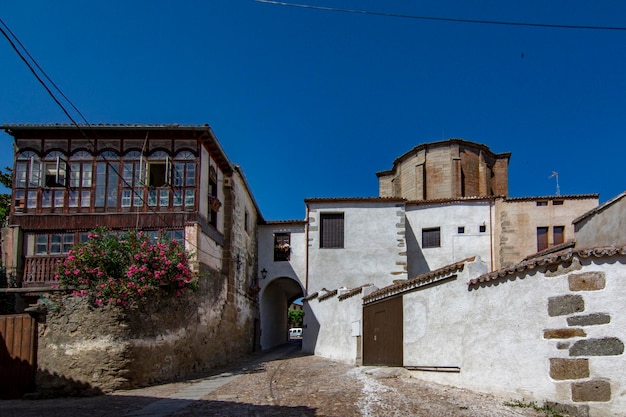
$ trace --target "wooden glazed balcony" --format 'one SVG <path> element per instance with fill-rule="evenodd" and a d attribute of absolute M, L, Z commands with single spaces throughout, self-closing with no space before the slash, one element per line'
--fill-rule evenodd
<path fill-rule="evenodd" d="M 24 272 L 22 279 L 22 287 L 34 287 L 49 286 L 57 283 L 58 281 L 54 278 L 56 271 L 58 262 L 64 261 L 65 256 L 34 256 L 32 257 L 26 257 L 25 261 Z"/>

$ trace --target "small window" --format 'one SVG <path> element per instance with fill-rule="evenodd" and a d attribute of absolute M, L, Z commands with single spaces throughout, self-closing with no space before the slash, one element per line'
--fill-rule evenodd
<path fill-rule="evenodd" d="M 480 225 L 479 226 L 479 232 L 481 233 L 485 233 L 486 231 L 486 225 L 484 224 Z"/>
<path fill-rule="evenodd" d="M 554 226 L 553 229 L 553 243 L 554 245 L 558 245 L 564 243 L 564 226 Z"/>
<path fill-rule="evenodd" d="M 548 201 L 537 201 L 536 204 L 538 206 L 546 206 L 548 205 Z"/>
<path fill-rule="evenodd" d="M 559 205 L 563 205 L 564 203 L 564 201 L 562 200 L 555 200 L 551 203 L 555 206 Z"/>
<path fill-rule="evenodd" d="M 544 250 L 548 248 L 548 227 L 537 227 L 537 251 L 539 252 Z"/>
<path fill-rule="evenodd" d="M 422 229 L 422 248 L 431 248 L 440 247 L 440 228 L 438 227 L 435 228 Z"/>
<path fill-rule="evenodd" d="M 290 233 L 276 233 L 274 236 L 274 261 L 290 261 L 290 254 L 291 250 L 290 245 Z"/>
<path fill-rule="evenodd" d="M 320 248 L 344 248 L 344 213 L 320 213 Z"/>
<path fill-rule="evenodd" d="M 465 228 L 464 226 L 460 226 L 459 228 L 458 226 L 458 234 L 464 234 L 465 232 Z"/>
<path fill-rule="evenodd" d="M 244 215 L 244 230 L 247 232 L 249 232 L 249 213 L 246 209 Z"/>

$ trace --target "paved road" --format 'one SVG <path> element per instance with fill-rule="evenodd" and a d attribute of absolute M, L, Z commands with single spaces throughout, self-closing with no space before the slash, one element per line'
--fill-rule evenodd
<path fill-rule="evenodd" d="M 355 367 L 300 353 L 298 345 L 292 344 L 263 355 L 255 355 L 230 368 L 192 380 L 127 391 L 92 398 L 69 398 L 45 400 L 20 400 L 0 401 L 0 417 L 166 417 L 212 416 L 217 417 L 246 416 L 263 417 L 267 416 L 296 417 L 325 416 L 329 417 L 378 416 L 515 417 L 529 417 L 546 416 L 529 408 L 504 406 L 505 400 L 462 390 L 422 382 L 410 377 L 410 373 L 400 368 Z"/>

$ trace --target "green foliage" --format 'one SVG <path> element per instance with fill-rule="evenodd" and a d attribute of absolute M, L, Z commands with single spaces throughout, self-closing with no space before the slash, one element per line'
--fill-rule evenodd
<path fill-rule="evenodd" d="M 522 401 L 518 400 L 513 400 L 509 402 L 504 402 L 503 406 L 504 405 L 509 407 L 524 408 L 531 408 L 534 410 L 545 414 L 546 417 L 567 417 L 567 415 L 563 415 L 558 412 L 551 406 L 545 405 L 541 407 L 535 402 L 526 403 Z"/>
<path fill-rule="evenodd" d="M 4 170 L 0 170 L 0 184 L 4 185 L 7 188 L 11 189 L 12 187 L 12 181 L 13 177 L 12 168 L 6 166 Z"/>
<path fill-rule="evenodd" d="M 303 321 L 304 312 L 302 310 L 290 309 L 288 311 L 288 323 L 292 325 L 292 327 L 302 327 Z"/>
<path fill-rule="evenodd" d="M 4 227 L 8 217 L 10 210 L 11 198 L 11 194 L 0 194 L 0 226 Z M 13 176 L 11 167 L 6 167 L 4 171 L 0 169 L 0 184 L 4 185 L 5 187 L 10 189 L 12 186 L 12 180 Z"/>
<path fill-rule="evenodd" d="M 198 283 L 198 278 L 189 265 L 190 255 L 177 241 L 161 241 L 154 243 L 141 232 L 131 231 L 118 236 L 110 232 L 105 228 L 99 228 L 90 233 L 87 242 L 77 245 L 69 251 L 66 259 L 58 264 L 56 277 L 62 287 L 72 289 L 75 296 L 88 296 L 97 305 L 111 304 L 126 305 L 159 289 L 170 290 L 178 295 L 186 289 L 196 290 Z"/>

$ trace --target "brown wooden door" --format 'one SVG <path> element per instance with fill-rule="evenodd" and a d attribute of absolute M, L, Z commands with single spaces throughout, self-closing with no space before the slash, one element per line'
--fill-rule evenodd
<path fill-rule="evenodd" d="M 366 305 L 363 310 L 363 365 L 403 366 L 403 320 L 402 297 L 400 296 L 369 305 Z"/>
<path fill-rule="evenodd" d="M 26 314 L 0 316 L 0 398 L 17 398 L 34 387 L 34 383 L 36 360 L 36 322 L 30 315 Z"/>

